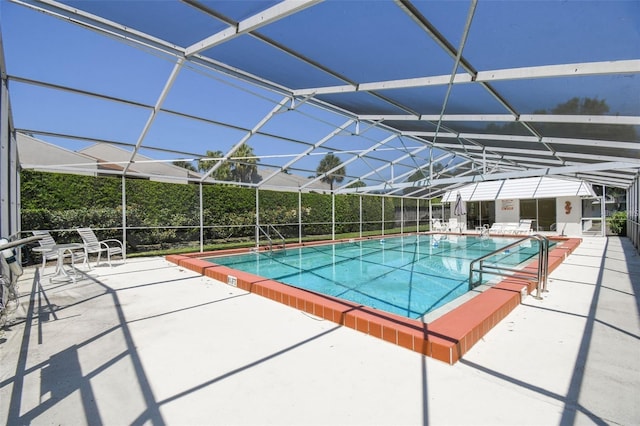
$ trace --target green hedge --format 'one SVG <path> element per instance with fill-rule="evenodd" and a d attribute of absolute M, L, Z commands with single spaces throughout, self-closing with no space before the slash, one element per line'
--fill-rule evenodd
<path fill-rule="evenodd" d="M 122 179 L 118 177 L 97 177 L 27 171 L 21 171 L 22 229 L 69 229 L 56 236 L 63 241 L 73 239 L 77 227 L 97 228 L 100 238 L 119 237 L 122 224 Z M 200 208 L 199 185 L 163 183 L 139 179 L 126 179 L 127 220 L 129 249 L 135 251 L 139 245 L 168 244 L 199 240 Z M 203 190 L 203 214 L 205 229 L 205 241 L 215 240 L 248 239 L 254 236 L 256 189 L 225 185 L 204 185 Z M 292 238 L 298 236 L 298 193 L 260 190 L 260 223 L 282 224 L 277 228 L 285 237 Z M 332 196 L 327 194 L 305 193 L 301 195 L 303 235 L 331 235 Z M 360 217 L 360 195 L 337 195 L 335 199 L 336 233 L 358 232 Z M 382 197 L 362 196 L 363 231 L 380 230 L 382 217 Z M 387 197 L 384 202 L 385 228 L 390 228 L 394 221 L 396 208 L 401 204 L 399 199 Z M 114 228 L 107 231 L 99 228 Z M 150 227 L 155 229 L 135 229 Z"/>

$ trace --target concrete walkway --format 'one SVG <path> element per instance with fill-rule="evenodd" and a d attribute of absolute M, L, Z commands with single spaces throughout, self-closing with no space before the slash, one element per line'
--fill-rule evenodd
<path fill-rule="evenodd" d="M 523 424 L 640 424 L 640 316 L 640 259 L 627 238 L 588 238 L 552 275 L 544 301 L 529 297 L 453 367 L 432 359 L 182 269 L 159 258 L 131 259 L 122 264 L 85 271 L 76 283 L 51 283 L 32 267 L 22 277 L 23 298 L 12 325 L 0 338 L 0 424 L 124 425 L 129 424 L 320 425 Z"/>

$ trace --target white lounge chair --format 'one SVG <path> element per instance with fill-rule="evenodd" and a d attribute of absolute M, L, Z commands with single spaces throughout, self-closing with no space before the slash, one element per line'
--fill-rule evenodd
<path fill-rule="evenodd" d="M 111 255 L 121 255 L 123 262 L 126 258 L 126 256 L 122 242 L 116 239 L 99 240 L 91 228 L 78 228 L 77 230 L 83 240 L 85 252 L 88 260 L 89 254 L 97 254 L 96 266 L 99 264 L 101 255 L 104 251 L 107 255 L 107 259 L 109 266 L 112 266 L 111 261 Z"/>
<path fill-rule="evenodd" d="M 493 222 L 495 223 L 492 223 L 488 230 L 489 233 L 499 233 L 501 230 L 501 224 L 497 222 Z"/>
<path fill-rule="evenodd" d="M 531 219 L 524 219 L 519 222 L 517 229 L 515 231 L 516 234 L 519 234 L 528 235 L 532 233 L 532 224 L 533 220 Z"/>
<path fill-rule="evenodd" d="M 519 226 L 519 224 L 514 222 L 508 222 L 503 224 L 502 234 L 516 234 L 518 230 Z"/>
<path fill-rule="evenodd" d="M 447 229 L 451 232 L 455 230 L 460 230 L 460 226 L 458 222 L 458 219 L 454 217 L 450 218 L 449 219 Z"/>
<path fill-rule="evenodd" d="M 440 220 L 441 219 L 432 219 L 431 226 L 431 231 L 441 232 L 445 230 L 445 228 L 442 224 Z"/>
<path fill-rule="evenodd" d="M 494 222 L 489 229 L 489 234 L 516 234 L 521 232 L 525 232 L 526 228 L 526 224 L 521 226 L 521 224 L 513 222 Z"/>

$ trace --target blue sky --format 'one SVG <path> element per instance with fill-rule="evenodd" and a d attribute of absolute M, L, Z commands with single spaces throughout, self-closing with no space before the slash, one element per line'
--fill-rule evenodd
<path fill-rule="evenodd" d="M 640 59 L 640 1 L 479 1 L 464 56 L 478 70 L 581 62 Z M 175 59 L 156 52 L 144 52 L 140 49 L 2 0 L 0 15 L 8 74 L 47 82 L 154 105 L 173 67 Z M 287 41 L 293 49 L 324 62 L 353 81 L 362 82 L 450 73 L 453 62 L 418 30 L 399 32 L 396 26 L 409 27 L 409 18 L 389 2 L 333 1 L 311 8 L 260 31 L 277 41 Z M 144 141 L 154 146 L 203 155 L 206 150 L 227 150 L 245 134 L 232 126 L 251 128 L 281 100 L 280 95 L 218 75 L 185 66 L 162 107 L 227 123 L 232 127 L 205 125 L 200 122 L 161 113 Z M 10 90 L 16 128 L 32 128 L 131 143 L 137 142 L 149 113 L 147 109 L 94 99 L 11 81 Z M 606 99 L 615 114 L 640 115 L 640 93 L 638 76 L 615 76 L 506 81 L 494 84 L 522 114 L 550 108 L 574 96 Z M 129 25 L 140 22 L 141 28 L 183 46 L 225 27 L 220 22 L 206 20 L 192 8 L 170 2 L 126 2 L 128 9 L 121 8 L 124 2 L 68 2 L 102 12 Z M 272 49 L 261 48 L 249 37 L 241 37 L 205 54 L 217 59 L 239 60 L 238 65 L 277 67 L 303 87 L 309 84 L 340 84 L 333 79 L 286 60 L 281 53 L 279 63 L 266 63 Z M 278 115 L 262 130 L 314 144 L 346 118 L 304 105 L 298 110 Z M 416 6 L 456 47 L 460 40 L 469 3 L 465 1 L 417 1 Z M 505 113 L 492 97 L 475 85 L 453 87 L 447 113 Z M 303 150 L 302 145 L 281 142 L 272 138 L 254 137 L 249 141 L 258 155 L 286 154 Z M 344 134 L 328 145 L 345 149 L 361 149 L 387 136 L 386 132 L 372 128 L 361 139 Z M 445 92 L 443 86 L 416 91 L 415 105 L 427 113 L 439 112 Z M 212 5 L 239 20 L 274 2 L 224 2 Z M 351 166 L 354 173 L 379 166 L 377 162 L 356 162 Z M 309 157 L 298 166 L 314 170 L 320 157 Z M 55 141 L 73 150 L 85 145 L 81 142 Z M 332 28 L 319 43 L 316 38 L 320 31 Z M 174 158 L 176 154 L 153 154 L 157 158 Z M 244 57 L 231 56 L 239 50 L 247 53 Z M 272 160 L 283 165 L 288 159 Z M 401 98 L 408 94 L 389 92 Z M 265 58 L 255 65 L 255 58 Z"/>

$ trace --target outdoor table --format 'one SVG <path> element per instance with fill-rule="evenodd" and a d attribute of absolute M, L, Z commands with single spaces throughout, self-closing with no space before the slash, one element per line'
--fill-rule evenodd
<path fill-rule="evenodd" d="M 70 276 L 64 268 L 64 259 L 68 256 L 70 256 L 73 263 L 73 251 L 76 250 L 83 249 L 84 245 L 81 243 L 69 243 L 65 244 L 57 244 L 51 248 L 45 247 L 36 247 L 31 250 L 36 252 L 53 251 L 57 251 L 58 254 L 55 272 L 50 278 L 50 281 L 61 280 L 59 281 L 68 280 L 75 281 L 75 278 Z"/>

